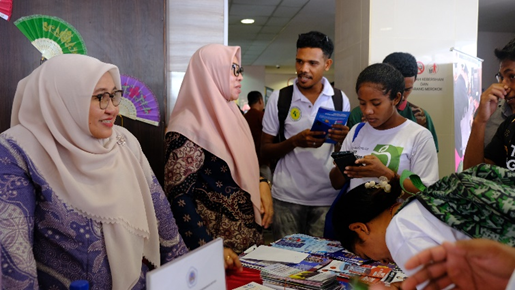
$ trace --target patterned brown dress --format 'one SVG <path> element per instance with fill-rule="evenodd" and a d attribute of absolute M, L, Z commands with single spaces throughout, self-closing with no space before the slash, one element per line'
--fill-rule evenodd
<path fill-rule="evenodd" d="M 263 244 L 262 229 L 255 221 L 253 207 L 249 194 L 241 189 L 234 181 L 228 166 L 225 161 L 221 159 L 200 147 L 181 134 L 174 132 L 167 132 L 166 140 L 165 190 L 182 237 L 190 250 L 198 247 L 217 237 L 223 237 L 224 245 L 239 254 L 254 244 Z"/>

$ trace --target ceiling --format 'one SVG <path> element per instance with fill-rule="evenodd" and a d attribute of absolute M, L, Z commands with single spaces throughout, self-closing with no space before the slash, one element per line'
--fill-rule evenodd
<path fill-rule="evenodd" d="M 228 44 L 241 46 L 242 52 L 242 65 L 270 66 L 274 67 L 278 65 L 282 67 L 293 66 L 295 61 L 295 45 L 298 35 L 312 30 L 321 31 L 334 40 L 335 0 L 229 0 L 229 33 Z M 478 31 L 501 32 L 515 33 L 515 0 L 479 0 L 479 8 Z M 240 19 L 249 18 L 255 19 L 255 23 L 251 25 L 240 24 Z"/>

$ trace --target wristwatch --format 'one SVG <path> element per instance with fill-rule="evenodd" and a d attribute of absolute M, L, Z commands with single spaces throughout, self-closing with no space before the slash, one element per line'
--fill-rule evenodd
<path fill-rule="evenodd" d="M 260 182 L 266 182 L 268 185 L 270 189 L 272 186 L 271 182 L 267 179 L 266 178 L 262 178 L 261 177 Z"/>

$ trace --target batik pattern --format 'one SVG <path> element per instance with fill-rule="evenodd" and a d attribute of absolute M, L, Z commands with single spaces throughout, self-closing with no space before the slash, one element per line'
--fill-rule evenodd
<path fill-rule="evenodd" d="M 72 280 L 89 280 L 90 289 L 112 289 L 112 282 L 101 223 L 85 217 L 59 200 L 51 188 L 25 153 L 15 142 L 0 134 L 0 231 L 2 282 L 2 289 L 67 289 Z M 160 237 L 160 251 L 162 264 L 168 262 L 188 251 L 178 233 L 168 202 L 155 176 L 150 188 L 158 222 L 158 230 Z M 149 268 L 146 263 L 142 262 L 140 279 L 133 289 L 145 289 L 145 276 Z"/>
<path fill-rule="evenodd" d="M 166 140 L 165 191 L 170 202 L 173 213 L 176 218 L 180 233 L 189 249 L 194 249 L 217 237 L 222 237 L 224 241 L 224 246 L 233 249 L 236 253 L 240 253 L 252 245 L 262 243 L 262 228 L 256 223 L 250 194 L 241 189 L 233 180 L 228 166 L 226 162 L 200 147 L 179 133 L 169 132 L 166 136 Z"/>

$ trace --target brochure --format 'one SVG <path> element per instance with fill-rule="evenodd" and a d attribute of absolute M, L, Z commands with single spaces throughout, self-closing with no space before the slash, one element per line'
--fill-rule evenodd
<path fill-rule="evenodd" d="M 334 144 L 337 142 L 327 137 L 328 131 L 332 126 L 334 124 L 341 124 L 345 125 L 346 124 L 350 114 L 350 112 L 346 111 L 339 111 L 328 109 L 321 106 L 318 111 L 312 126 L 311 131 L 324 131 L 326 134 L 325 143 L 330 143 Z"/>
<path fill-rule="evenodd" d="M 247 284 L 237 288 L 233 289 L 234 290 L 273 290 L 273 288 L 267 287 L 259 284 L 255 282 L 251 282 Z"/>

